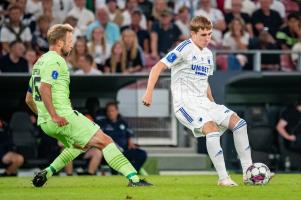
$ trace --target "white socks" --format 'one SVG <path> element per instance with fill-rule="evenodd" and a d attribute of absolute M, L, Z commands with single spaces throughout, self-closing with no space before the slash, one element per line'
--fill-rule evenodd
<path fill-rule="evenodd" d="M 247 129 L 247 125 L 245 120 L 241 119 L 235 126 L 232 131 L 233 131 L 233 134 L 235 147 L 242 165 L 243 174 L 245 174 L 246 171 L 248 167 L 252 164 L 251 151 L 248 138 Z"/>
<path fill-rule="evenodd" d="M 213 132 L 206 135 L 206 140 L 207 150 L 210 157 L 218 174 L 220 180 L 224 179 L 228 177 L 228 174 L 226 170 L 224 158 L 223 153 L 223 151 L 220 144 L 220 133 L 218 132 Z"/>

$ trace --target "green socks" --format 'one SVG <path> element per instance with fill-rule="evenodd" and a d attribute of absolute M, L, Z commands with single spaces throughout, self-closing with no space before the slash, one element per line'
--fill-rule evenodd
<path fill-rule="evenodd" d="M 110 166 L 115 170 L 119 172 L 134 182 L 139 182 L 140 179 L 139 178 L 135 169 L 127 159 L 120 151 L 113 142 L 112 144 L 107 145 L 102 151 L 105 159 Z"/>
<path fill-rule="evenodd" d="M 53 175 L 55 173 L 61 170 L 66 165 L 71 161 L 74 159 L 84 151 L 78 149 L 72 148 L 65 148 L 57 158 L 51 163 L 49 167 L 46 168 L 47 172 L 47 179 Z"/>
<path fill-rule="evenodd" d="M 119 172 L 134 182 L 139 182 L 140 178 L 138 177 L 137 172 L 135 169 L 127 159 L 120 151 L 113 142 L 112 144 L 107 145 L 102 151 L 105 159 L 110 166 L 115 170 Z M 81 150 L 73 148 L 65 148 L 61 154 L 52 162 L 50 166 L 46 168 L 47 172 L 47 179 L 50 177 L 55 173 L 61 170 L 66 165 L 84 151 L 81 151 Z"/>

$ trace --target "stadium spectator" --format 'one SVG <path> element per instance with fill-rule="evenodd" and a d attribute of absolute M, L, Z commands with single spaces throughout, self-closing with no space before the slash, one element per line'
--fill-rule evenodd
<path fill-rule="evenodd" d="M 280 14 L 281 18 L 284 19 L 286 18 L 286 9 L 284 5 L 281 0 L 272 0 L 271 10 L 272 9 L 276 11 Z"/>
<path fill-rule="evenodd" d="M 299 41 L 293 46 L 291 50 L 294 52 L 300 52 L 300 53 L 299 55 L 295 53 L 291 54 L 291 59 L 295 66 L 298 66 L 298 59 L 301 54 L 301 40 L 300 40 L 301 38 L 299 38 Z"/>
<path fill-rule="evenodd" d="M 95 27 L 92 32 L 92 37 L 91 41 L 88 42 L 87 47 L 88 45 L 89 54 L 92 55 L 97 66 L 97 68 L 102 69 L 104 65 L 106 60 L 110 57 L 111 47 L 107 41 L 105 35 L 103 28 L 101 26 L 99 27 Z"/>
<path fill-rule="evenodd" d="M 42 2 L 42 10 L 36 14 L 37 18 L 42 15 L 46 15 L 49 19 L 51 23 L 51 25 L 52 25 L 58 22 L 59 21 L 56 17 L 53 11 L 53 1 L 51 0 L 45 0 L 43 1 Z"/>
<path fill-rule="evenodd" d="M 118 8 L 117 4 L 117 1 L 115 0 L 106 0 L 106 2 L 108 10 L 108 14 L 110 21 L 116 23 L 119 27 L 122 26 L 123 20 L 124 22 L 124 16 L 123 18 L 122 11 Z"/>
<path fill-rule="evenodd" d="M 151 56 L 156 59 L 158 59 L 164 56 L 168 51 L 170 49 L 179 41 L 184 38 L 181 34 L 181 32 L 179 28 L 172 22 L 173 16 L 173 12 L 169 9 L 165 9 L 167 10 L 162 11 L 160 15 L 159 21 L 154 23 L 152 28 L 151 35 Z"/>
<path fill-rule="evenodd" d="M 16 148 L 13 143 L 12 137 L 9 133 L 7 124 L 0 117 L 0 163 L 4 164 L 5 168 L 4 172 L 0 174 L 0 177 L 11 176 L 17 176 L 17 172 L 19 168 L 23 165 L 24 161 L 24 157 L 20 154 L 16 152 Z"/>
<path fill-rule="evenodd" d="M 126 58 L 126 62 L 125 69 L 123 72 L 123 73 L 128 74 L 137 72 L 143 69 L 143 58 L 144 57 L 143 52 L 139 46 L 138 41 L 136 34 L 133 30 L 127 29 L 122 32 L 122 42 L 124 47 Z"/>
<path fill-rule="evenodd" d="M 275 38 L 276 34 L 283 22 L 282 18 L 278 12 L 271 9 L 269 8 L 272 4 L 272 0 L 260 0 L 260 8 L 254 11 L 254 12 L 251 18 L 253 27 L 254 35 L 258 37 L 259 33 L 266 29 L 271 35 L 275 40 Z"/>
<path fill-rule="evenodd" d="M 278 48 L 276 42 L 269 32 L 268 32 L 264 30 L 260 33 L 258 37 L 255 37 L 250 40 L 249 43 L 248 49 L 265 50 L 277 50 Z M 280 55 L 278 54 L 272 54 L 268 53 L 261 57 L 261 69 L 263 70 L 274 71 L 278 71 L 280 66 Z M 249 56 L 248 64 L 249 62 L 251 67 L 252 65 L 253 67 L 253 56 Z"/>
<path fill-rule="evenodd" d="M 37 15 L 41 12 L 42 8 L 42 1 L 40 0 L 27 0 L 26 6 L 25 8 L 25 12 L 28 13 L 34 14 L 37 18 L 39 16 Z"/>
<path fill-rule="evenodd" d="M 21 9 L 21 20 L 23 25 L 29 27 L 32 34 L 34 32 L 36 24 L 36 22 L 35 24 L 36 18 L 33 13 L 28 13 L 26 12 L 26 8 L 27 0 L 15 0 L 15 2 L 10 4 L 12 5 L 16 5 L 20 7 Z"/>
<path fill-rule="evenodd" d="M 86 5 L 86 0 L 74 0 L 74 7 L 68 12 L 67 16 L 72 16 L 78 19 L 77 26 L 80 30 L 82 35 L 84 35 L 86 31 L 88 25 L 94 21 L 95 19 L 94 13 L 93 13 L 85 7 Z"/>
<path fill-rule="evenodd" d="M 153 3 L 151 1 L 147 0 L 138 0 L 138 6 L 139 8 L 146 17 L 148 21 L 149 20 L 150 20 L 152 16 Z"/>
<path fill-rule="evenodd" d="M 223 48 L 233 50 L 247 50 L 247 49 L 249 42 L 250 36 L 246 30 L 245 24 L 241 18 L 233 18 L 230 24 L 229 25 L 229 31 L 225 33 L 224 37 L 223 38 Z M 243 68 L 246 64 L 247 62 L 247 58 L 245 55 L 241 54 L 237 54 L 233 55 L 229 55 L 228 58 L 228 69 L 232 69 L 239 70 Z"/>
<path fill-rule="evenodd" d="M 178 10 L 177 20 L 175 22 L 176 26 L 177 25 L 185 39 L 188 39 L 190 36 L 190 31 L 189 27 L 190 17 L 189 8 L 185 6 L 181 7 Z"/>
<path fill-rule="evenodd" d="M 168 9 L 167 2 L 167 0 L 154 0 L 153 3 L 152 17 L 152 21 L 155 22 L 160 20 L 161 16 L 161 14 L 163 11 Z"/>
<path fill-rule="evenodd" d="M 106 0 L 95 0 L 95 6 L 96 8 L 105 7 L 107 3 Z M 125 0 L 117 0 L 117 5 L 120 10 L 123 10 L 125 7 Z"/>
<path fill-rule="evenodd" d="M 100 75 L 103 73 L 97 69 L 94 62 L 93 57 L 91 55 L 87 54 L 88 55 L 80 56 L 78 59 L 79 70 L 75 71 L 74 75 Z"/>
<path fill-rule="evenodd" d="M 222 38 L 222 34 L 225 29 L 226 29 L 226 25 L 223 13 L 219 10 L 213 7 L 210 0 L 200 0 L 200 9 L 195 12 L 195 16 L 204 16 L 208 18 L 212 21 L 213 25 L 213 30 L 212 39 L 214 43 L 215 46 L 218 47 L 221 45 Z"/>
<path fill-rule="evenodd" d="M 121 31 L 126 30 L 124 29 L 129 29 L 133 30 L 136 34 L 138 39 L 139 46 L 143 48 L 144 53 L 148 54 L 150 51 L 150 35 L 148 31 L 140 26 L 141 16 L 141 11 L 137 9 L 138 10 L 134 10 L 131 14 L 131 23 L 130 25 L 121 27 Z"/>
<path fill-rule="evenodd" d="M 101 7 L 97 9 L 96 14 L 97 20 L 90 24 L 87 29 L 86 34 L 87 39 L 90 40 L 91 40 L 92 34 L 92 30 L 96 27 L 101 26 L 104 28 L 106 37 L 108 41 L 109 44 L 112 45 L 117 41 L 120 39 L 120 30 L 118 26 L 114 23 L 109 21 L 109 18 L 107 8 L 103 7 Z"/>
<path fill-rule="evenodd" d="M 231 9 L 225 15 L 225 20 L 226 24 L 230 24 L 230 23 L 233 19 L 234 18 L 241 18 L 246 26 L 246 28 L 248 32 L 250 37 L 252 38 L 253 36 L 253 30 L 250 15 L 246 13 L 242 12 L 242 1 L 244 0 L 232 0 L 231 3 Z"/>
<path fill-rule="evenodd" d="M 278 132 L 284 139 L 284 144 L 286 148 L 294 152 L 301 153 L 301 95 L 297 100 L 295 104 L 287 107 L 283 110 L 280 116 L 280 118 L 277 124 L 276 128 Z"/>
<path fill-rule="evenodd" d="M 32 35 L 30 31 L 29 27 L 24 25 L 21 20 L 22 12 L 22 8 L 16 5 L 11 5 L 8 9 L 9 14 L 9 18 L 8 22 L 4 23 L 4 24 L 1 29 L 0 36 L 0 41 L 2 44 L 3 49 L 5 53 L 9 53 L 9 43 L 16 40 L 24 42 L 29 48 L 32 40 Z"/>
<path fill-rule="evenodd" d="M 127 26 L 131 24 L 132 23 L 131 20 L 132 19 L 131 16 L 133 11 L 138 9 L 138 5 L 137 0 L 126 0 L 126 7 L 122 14 L 124 19 L 123 22 L 122 26 Z M 140 27 L 144 28 L 142 29 L 147 29 L 147 21 L 145 15 L 142 13 L 141 13 Z"/>
<path fill-rule="evenodd" d="M 81 32 L 77 25 L 78 19 L 75 17 L 71 16 L 67 16 L 64 22 L 65 23 L 69 24 L 74 28 L 73 35 L 73 43 L 74 41 L 74 44 L 78 37 L 84 36 L 81 33 Z"/>
<path fill-rule="evenodd" d="M 174 13 L 179 13 L 179 10 L 183 7 L 187 7 L 189 12 L 190 12 L 191 17 L 192 15 L 193 17 L 195 12 L 198 8 L 199 1 L 198 0 L 194 1 L 180 0 L 175 0 L 174 3 Z"/>
<path fill-rule="evenodd" d="M 74 4 L 73 0 L 49 0 L 53 2 L 53 15 L 55 18 L 55 23 L 62 23 L 68 15 L 69 11 L 73 8 Z M 50 1 L 48 0 L 43 0 L 42 2 L 46 1 Z"/>
<path fill-rule="evenodd" d="M 256 10 L 256 6 L 254 2 L 251 0 L 241 0 L 242 6 L 241 10 L 243 13 L 247 13 L 250 17 L 255 10 Z M 233 1 L 231 0 L 225 0 L 224 5 L 224 12 L 226 13 L 230 13 L 233 8 L 232 9 L 232 5 Z"/>
<path fill-rule="evenodd" d="M 130 128 L 127 123 L 122 117 L 119 112 L 117 103 L 115 102 L 108 102 L 105 108 L 106 118 L 102 120 L 98 121 L 94 121 L 102 127 L 103 131 L 104 131 L 112 138 L 115 143 L 124 154 L 127 159 L 131 162 L 135 169 L 139 172 L 145 161 L 146 161 L 147 155 L 145 151 L 139 148 L 139 146 L 134 142 L 133 137 L 134 139 L 134 134 L 132 130 Z"/>
<path fill-rule="evenodd" d="M 37 28 L 33 35 L 32 40 L 32 45 L 35 50 L 40 54 L 42 54 L 48 51 L 49 47 L 47 39 L 47 32 L 50 26 L 51 21 L 47 15 L 40 15 L 37 21 Z"/>
<path fill-rule="evenodd" d="M 103 72 L 108 73 L 122 73 L 125 71 L 126 65 L 126 52 L 122 43 L 123 42 L 118 41 L 112 46 L 111 53 L 111 57 L 106 60 L 104 68 L 102 70 Z"/>
<path fill-rule="evenodd" d="M 28 70 L 31 74 L 33 67 L 33 66 L 38 58 L 37 52 L 34 49 L 30 48 L 31 49 L 27 49 L 25 55 L 25 59 L 27 60 L 28 66 Z"/>
<path fill-rule="evenodd" d="M 300 21 L 300 17 L 299 13 L 290 13 L 287 18 L 287 20 L 284 27 L 283 27 L 277 32 L 276 37 L 278 45 L 282 50 L 292 50 L 293 45 L 294 45 L 298 42 L 301 35 Z M 281 56 L 281 69 L 284 71 L 291 71 L 295 69 L 295 63 L 291 58 L 292 55 L 283 53 Z"/>
<path fill-rule="evenodd" d="M 292 13 L 288 15 L 286 25 L 277 31 L 276 37 L 278 44 L 281 48 L 281 49 L 286 50 L 291 49 L 293 45 L 297 43 L 301 34 L 300 21 L 300 17 L 299 13 Z"/>
<path fill-rule="evenodd" d="M 14 41 L 10 43 L 9 48 L 10 48 L 9 53 L 4 56 L 0 58 L 0 72 L 4 73 L 7 72 L 25 72 L 27 73 L 29 69 L 28 70 L 28 65 L 27 61 L 23 57 L 25 53 L 25 47 L 23 43 L 18 41 Z"/>
<path fill-rule="evenodd" d="M 72 51 L 70 55 L 67 59 L 68 59 L 70 65 L 73 70 L 77 70 L 79 68 L 79 64 L 78 61 L 79 57 L 84 56 L 85 56 L 89 53 L 87 45 L 87 41 L 86 41 L 85 37 L 78 37 L 75 43 Z"/>

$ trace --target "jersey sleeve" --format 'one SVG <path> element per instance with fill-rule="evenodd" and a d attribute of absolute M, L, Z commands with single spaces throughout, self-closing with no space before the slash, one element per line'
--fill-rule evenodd
<path fill-rule="evenodd" d="M 27 92 L 32 93 L 33 92 L 32 87 L 32 76 L 29 81 L 29 83 L 28 87 Z"/>
<path fill-rule="evenodd" d="M 53 85 L 59 77 L 60 75 L 60 68 L 58 63 L 46 63 L 44 67 L 43 65 L 43 70 L 41 70 L 41 82 L 47 83 L 51 85 Z"/>
<path fill-rule="evenodd" d="M 180 62 L 181 62 L 181 61 L 183 57 L 183 51 L 178 51 L 176 48 L 164 56 L 161 60 L 161 62 L 162 62 L 169 68 L 171 68 L 176 65 Z"/>

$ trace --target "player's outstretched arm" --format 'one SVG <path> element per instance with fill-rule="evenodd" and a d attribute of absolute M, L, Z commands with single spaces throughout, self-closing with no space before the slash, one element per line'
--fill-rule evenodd
<path fill-rule="evenodd" d="M 51 85 L 47 83 L 41 82 L 41 84 L 39 90 L 42 100 L 53 121 L 59 125 L 59 126 L 63 126 L 68 124 L 68 122 L 64 117 L 60 117 L 56 112 L 52 102 L 52 96 Z"/>
<path fill-rule="evenodd" d="M 27 92 L 26 95 L 25 101 L 29 108 L 37 115 L 38 113 L 36 105 L 34 101 L 33 100 L 32 94 L 31 92 Z"/>
<path fill-rule="evenodd" d="M 159 61 L 155 66 L 153 66 L 150 72 L 147 86 L 146 91 L 143 97 L 143 101 L 142 101 L 145 106 L 150 106 L 152 103 L 152 96 L 155 85 L 159 77 L 161 72 L 166 68 L 166 66 L 163 62 Z"/>

